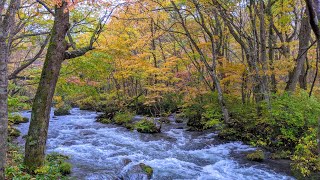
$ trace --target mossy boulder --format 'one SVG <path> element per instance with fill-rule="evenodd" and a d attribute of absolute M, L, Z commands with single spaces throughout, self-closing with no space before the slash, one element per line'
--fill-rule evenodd
<path fill-rule="evenodd" d="M 147 165 L 143 163 L 140 163 L 139 165 L 146 174 L 147 174 L 148 178 L 151 178 L 153 174 L 153 170 L 152 167 Z"/>
<path fill-rule="evenodd" d="M 8 118 L 10 123 L 16 124 L 25 123 L 29 122 L 29 118 L 23 117 L 19 114 L 10 114 Z"/>
<path fill-rule="evenodd" d="M 133 131 L 135 129 L 135 125 L 132 123 L 128 123 L 124 125 L 124 127 L 131 131 Z"/>
<path fill-rule="evenodd" d="M 67 175 L 71 173 L 72 167 L 72 165 L 71 164 L 67 162 L 64 162 L 60 164 L 60 169 L 59 169 L 61 174 L 63 175 Z"/>
<path fill-rule="evenodd" d="M 8 132 L 9 136 L 14 137 L 19 137 L 21 134 L 21 132 L 17 129 L 10 126 L 9 125 Z"/>
<path fill-rule="evenodd" d="M 98 116 L 96 121 L 105 124 L 114 124 L 123 126 L 130 130 L 134 130 L 134 125 L 132 121 L 132 120 L 134 117 L 134 113 L 128 112 L 127 111 L 121 112 L 123 111 L 118 112 L 114 111 L 110 111 L 109 113 L 106 113 Z"/>
<path fill-rule="evenodd" d="M 149 166 L 143 163 L 139 163 L 141 164 L 134 165 L 132 166 L 123 174 L 122 179 L 137 179 L 146 180 L 151 179 L 152 175 L 153 175 L 153 171 L 152 167 Z"/>
<path fill-rule="evenodd" d="M 54 115 L 57 116 L 61 116 L 70 115 L 71 106 L 67 105 L 64 105 L 64 106 L 56 108 L 54 111 Z"/>
<path fill-rule="evenodd" d="M 149 120 L 145 119 L 144 119 L 140 121 L 135 124 L 135 128 L 136 128 L 138 132 L 143 133 L 158 133 L 160 132 L 160 128 L 157 127 L 156 124 Z"/>
<path fill-rule="evenodd" d="M 264 161 L 265 157 L 265 155 L 263 151 L 261 150 L 257 150 L 251 153 L 247 154 L 246 158 L 251 161 L 261 162 Z"/>

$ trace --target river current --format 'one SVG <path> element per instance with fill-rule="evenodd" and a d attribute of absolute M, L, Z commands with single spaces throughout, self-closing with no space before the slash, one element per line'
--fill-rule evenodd
<path fill-rule="evenodd" d="M 70 162 L 73 166 L 72 175 L 76 179 L 95 180 L 118 179 L 133 166 L 140 163 L 146 164 L 152 167 L 154 171 L 152 179 L 157 180 L 183 179 L 216 180 L 258 180 L 262 179 L 271 180 L 276 180 L 281 179 L 285 180 L 294 178 L 274 171 L 267 165 L 259 163 L 251 163 L 242 161 L 233 155 L 254 150 L 255 149 L 240 142 L 235 142 L 225 143 L 219 140 L 216 134 L 211 132 L 192 132 L 186 131 L 185 124 L 181 124 L 175 123 L 173 118 L 170 125 L 164 125 L 161 134 L 142 134 L 135 131 L 130 131 L 124 128 L 111 125 L 107 125 L 95 122 L 95 119 L 98 114 L 95 112 L 79 110 L 75 108 L 71 110 L 71 115 L 55 117 L 51 115 L 47 145 L 47 153 L 56 152 L 70 156 Z M 29 123 L 25 123 L 18 126 L 23 135 L 27 134 Z M 30 117 L 30 112 L 22 112 L 22 116 Z M 22 145 L 24 140 L 20 136 L 18 140 Z M 136 119 L 142 118 L 137 115 Z"/>

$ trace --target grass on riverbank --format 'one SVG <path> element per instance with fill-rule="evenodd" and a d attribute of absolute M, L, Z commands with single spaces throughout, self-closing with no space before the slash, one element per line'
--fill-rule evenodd
<path fill-rule="evenodd" d="M 72 165 L 65 161 L 69 158 L 66 156 L 55 153 L 49 154 L 46 158 L 45 165 L 40 168 L 36 170 L 34 174 L 29 174 L 26 170 L 24 165 L 23 164 L 23 153 L 21 149 L 19 146 L 12 143 L 9 143 L 8 147 L 7 156 L 7 166 L 5 171 L 7 180 L 8 179 L 18 180 L 41 179 L 57 179 L 64 180 L 69 179 L 71 178 L 67 176 L 71 173 L 71 166 Z"/>

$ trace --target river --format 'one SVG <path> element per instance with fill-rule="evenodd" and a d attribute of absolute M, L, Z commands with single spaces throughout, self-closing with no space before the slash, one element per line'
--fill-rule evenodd
<path fill-rule="evenodd" d="M 80 110 L 75 108 L 71 110 L 71 115 L 55 117 L 51 116 L 47 145 L 47 153 L 56 152 L 70 156 L 70 162 L 73 166 L 73 173 L 70 175 L 78 179 L 95 180 L 118 179 L 131 167 L 142 162 L 152 167 L 154 171 L 152 179 L 157 180 L 184 179 L 215 180 L 244 180 L 267 179 L 271 180 L 286 179 L 295 179 L 282 173 L 273 171 L 269 164 L 257 163 L 253 163 L 245 161 L 240 157 L 232 155 L 254 150 L 254 148 L 239 142 L 224 143 L 216 137 L 217 135 L 211 132 L 192 132 L 186 131 L 185 124 L 177 124 L 171 119 L 173 123 L 164 126 L 161 134 L 142 134 L 135 131 L 130 131 L 122 127 L 102 124 L 95 122 L 95 118 L 98 114 L 94 112 Z M 25 123 L 18 126 L 23 135 L 27 134 L 29 123 Z M 30 117 L 30 112 L 21 112 L 23 116 Z M 18 142 L 23 143 L 22 137 L 18 137 Z M 132 161 L 128 164 L 124 163 L 129 159 Z"/>

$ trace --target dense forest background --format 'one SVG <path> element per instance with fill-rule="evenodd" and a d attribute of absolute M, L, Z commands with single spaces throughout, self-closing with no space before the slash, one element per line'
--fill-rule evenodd
<path fill-rule="evenodd" d="M 308 177 L 320 171 L 320 157 L 319 128 L 320 102 L 319 65 L 320 31 L 318 21 L 320 14 L 320 0 L 185 0 L 159 1 L 155 0 L 102 1 L 93 2 L 81 1 L 36 1 L 23 0 L 14 6 L 15 0 L 10 0 L 10 6 L 1 6 L 6 1 L 0 1 L 1 25 L 0 32 L 6 27 L 11 28 L 5 39 L 0 33 L 2 55 L 7 50 L 7 74 L 1 74 L 2 82 L 8 81 L 9 135 L 15 131 L 12 127 L 14 116 L 12 112 L 33 108 L 31 121 L 36 129 L 47 126 L 46 112 L 52 104 L 59 111 L 67 111 L 73 107 L 106 113 L 101 122 L 112 123 L 113 116 L 120 115 L 124 118 L 129 115 L 136 114 L 165 117 L 175 112 L 187 119 L 191 130 L 199 131 L 212 128 L 219 131 L 219 137 L 228 140 L 240 140 L 249 144 L 263 148 L 273 153 L 273 159 L 291 159 L 293 169 L 297 177 Z M 40 138 L 42 132 L 29 133 L 27 138 L 25 162 L 30 169 L 34 170 L 43 163 L 45 139 Z M 66 41 L 59 46 L 59 38 Z M 135 128 L 122 121 L 130 129 Z M 16 11 L 9 10 L 12 4 Z M 54 78 L 59 76 L 56 86 Z M 37 146 L 39 151 L 32 152 Z"/>

